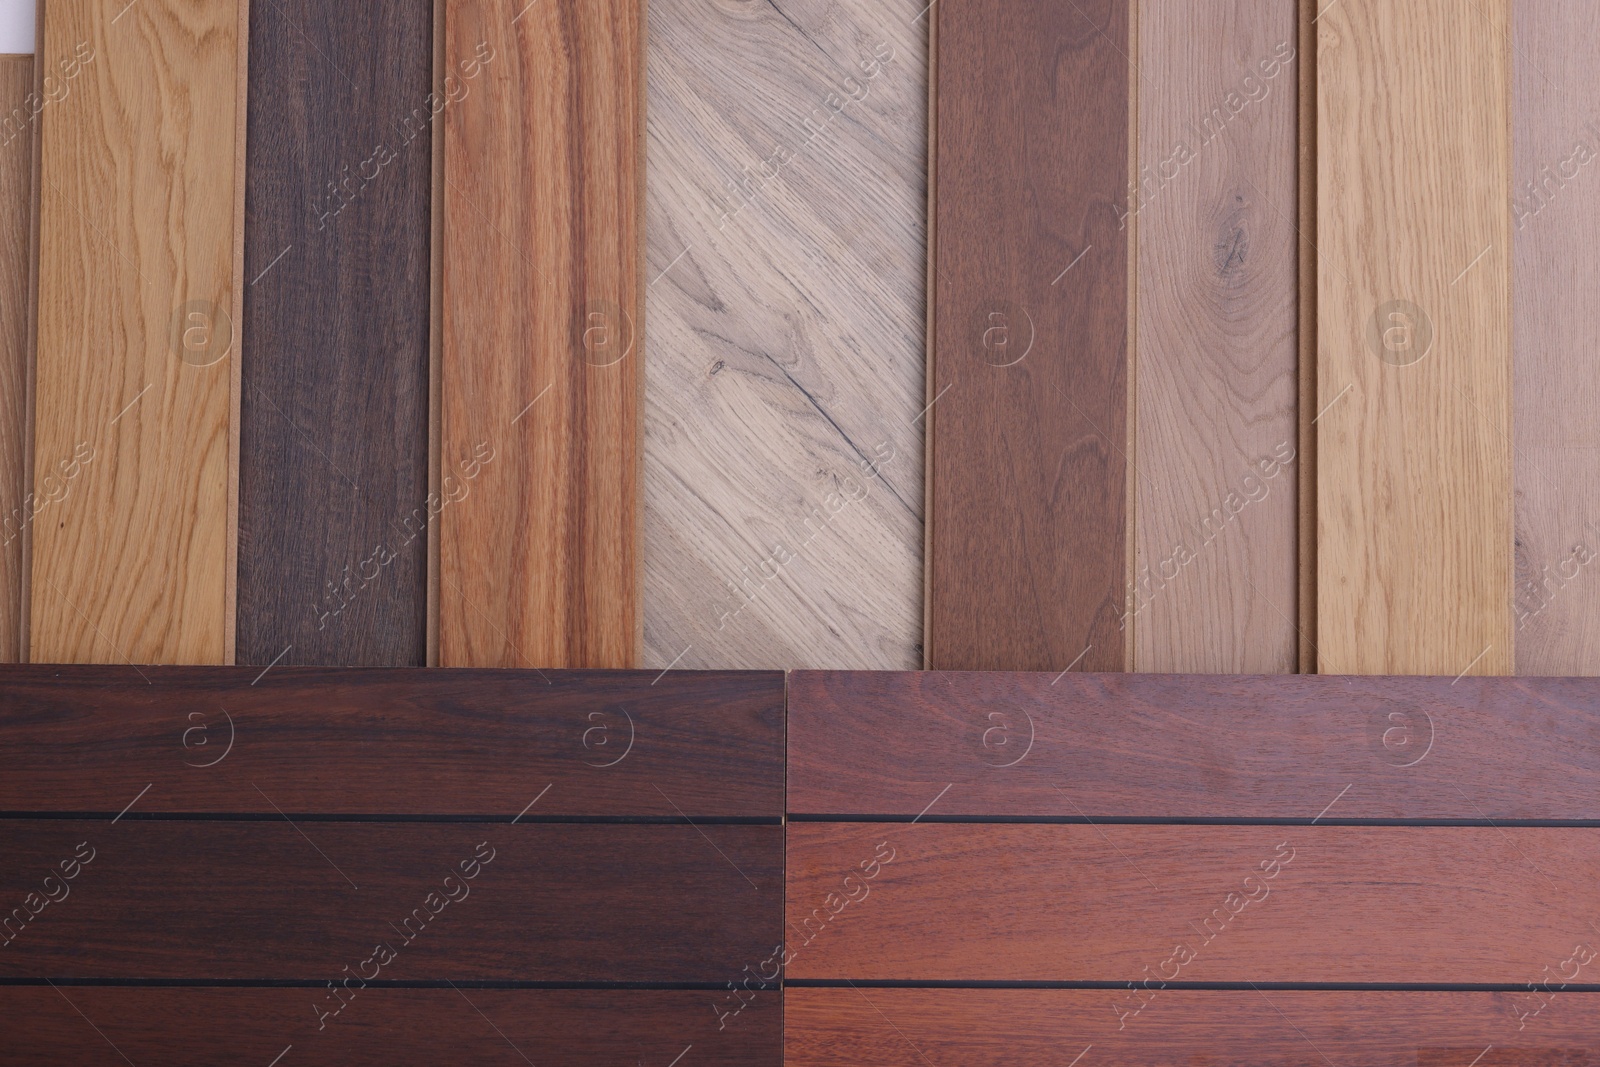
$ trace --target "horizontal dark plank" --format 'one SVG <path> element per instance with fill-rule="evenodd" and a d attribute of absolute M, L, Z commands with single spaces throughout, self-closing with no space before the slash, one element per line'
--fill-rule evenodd
<path fill-rule="evenodd" d="M 0 820 L 0 925 L 9 941 L 0 951 L 0 977 L 337 980 L 348 974 L 385 980 L 727 982 L 766 959 L 782 936 L 782 829 L 777 826 L 494 825 L 420 823 L 120 822 Z"/>
<path fill-rule="evenodd" d="M 917 815 L 935 801 L 929 815 L 1130 817 L 1315 818 L 1338 796 L 1329 818 L 1600 819 L 1600 679 L 1383 677 L 861 672 L 794 672 L 789 679 L 789 810 L 794 813 Z"/>
<path fill-rule="evenodd" d="M 1564 993 L 1544 996 L 1545 1010 L 1523 1019 L 1537 1001 L 1510 993 L 1408 992 L 1208 992 L 1165 990 L 1150 993 L 1137 1015 L 1125 1015 L 1133 995 L 1100 990 L 1019 990 L 788 989 L 785 1002 L 785 1062 L 788 1067 L 827 1067 L 847 1063 L 894 1067 L 958 1064 L 974 1067 L 1167 1067 L 1172 1064 L 1247 1064 L 1258 1067 L 1590 1067 L 1600 1064 L 1600 994 Z"/>
<path fill-rule="evenodd" d="M 359 990 L 337 1016 L 322 1019 L 333 995 L 318 989 L 120 988 L 65 986 L 0 989 L 0 1017 L 6 1020 L 0 1048 L 0 1067 L 53 1063 L 83 1065 L 163 1064 L 167 1067 L 211 1067 L 222 1063 L 285 1067 L 392 1067 L 397 1064 L 463 1063 L 493 1067 L 593 1067 L 597 1064 L 649 1064 L 655 1067 L 777 1067 L 781 1063 L 779 994 L 754 995 L 742 1013 L 719 1031 L 711 992 L 643 991 L 376 989 Z"/>
<path fill-rule="evenodd" d="M 789 979 L 1114 982 L 1156 981 L 1517 985 L 1542 980 L 1543 968 L 1566 971 L 1566 979 L 1600 984 L 1600 960 L 1563 968 L 1580 942 L 1600 946 L 1600 828 L 867 824 L 791 823 L 786 836 Z"/>
<path fill-rule="evenodd" d="M 119 812 L 139 795 L 138 812 L 246 812 L 518 815 L 547 785 L 552 786 L 530 815 L 781 816 L 784 678 L 781 673 L 272 668 L 0 666 L 5 715 L 0 717 L 0 811 Z"/>

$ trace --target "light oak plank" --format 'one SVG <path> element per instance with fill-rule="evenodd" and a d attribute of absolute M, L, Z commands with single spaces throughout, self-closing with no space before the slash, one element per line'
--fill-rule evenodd
<path fill-rule="evenodd" d="M 18 662 L 23 654 L 24 542 L 34 507 L 27 496 L 28 379 L 31 360 L 28 355 L 30 254 L 33 210 L 31 96 L 35 80 L 33 55 L 0 55 L 0 509 L 0 624 L 0 662 Z"/>

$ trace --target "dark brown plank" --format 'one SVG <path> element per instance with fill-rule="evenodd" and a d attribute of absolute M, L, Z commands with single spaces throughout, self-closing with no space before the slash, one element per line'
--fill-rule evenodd
<path fill-rule="evenodd" d="M 1144 1010 L 1125 1017 L 1132 994 L 1125 990 L 788 989 L 785 1000 L 785 1061 L 788 1067 L 820 1067 L 849 1063 L 897 1067 L 958 1064 L 975 1067 L 1064 1067 L 1087 1048 L 1080 1067 L 1165 1067 L 1172 1064 L 1248 1064 L 1254 1067 L 1346 1067 L 1592 1067 L 1600 1062 L 1600 995 L 1570 992 L 1544 997 L 1547 1009 L 1517 1025 L 1535 1002 L 1526 994 L 1477 992 L 1147 991 Z"/>
<path fill-rule="evenodd" d="M 432 5 L 426 0 L 383 0 L 353 18 L 345 7 L 316 0 L 275 0 L 251 4 L 243 376 L 239 470 L 237 662 L 421 666 L 425 659 L 427 525 L 442 503 L 428 498 L 431 145 L 432 99 Z"/>
<path fill-rule="evenodd" d="M 1137 982 L 1149 975 L 1182 982 L 1491 983 L 1512 986 L 1539 980 L 1544 967 L 1559 969 L 1579 943 L 1600 943 L 1600 827 L 1449 827 L 851 824 L 790 823 L 786 840 L 789 977 L 867 980 Z M 1600 958 L 1567 971 L 1600 982 Z"/>
<path fill-rule="evenodd" d="M 927 563 L 926 663 L 936 669 L 1125 669 L 1126 489 L 1128 283 L 1129 25 L 1127 0 L 973 0 L 936 6 L 934 156 L 930 179 L 933 230 Z"/>
<path fill-rule="evenodd" d="M 714 992 L 645 990 L 359 989 L 342 1012 L 318 1025 L 317 1007 L 329 1011 L 326 988 L 119 988 L 63 986 L 57 990 L 41 987 L 0 988 L 0 1018 L 27 1022 L 6 1027 L 0 1047 L 0 1067 L 54 1063 L 93 1065 L 143 1064 L 206 1067 L 225 1062 L 266 1066 L 288 1049 L 278 1067 L 393 1067 L 397 1064 L 471 1063 L 495 1067 L 592 1067 L 596 1064 L 641 1063 L 665 1067 L 681 1054 L 680 1067 L 776 1067 L 782 1061 L 778 994 L 756 995 L 736 1020 L 720 1030 L 711 1008 Z"/>
<path fill-rule="evenodd" d="M 273 668 L 143 668 L 0 666 L 0 811 L 117 813 L 138 797 L 134 812 L 268 812 L 350 814 L 516 815 L 549 785 L 530 815 L 781 816 L 784 677 L 776 672 L 614 672 Z"/>
<path fill-rule="evenodd" d="M 930 815 L 1028 815 L 1147 818 L 1315 818 L 1337 797 L 1328 818 L 1600 819 L 1600 684 L 1582 679 L 1264 677 L 1044 674 L 796 672 L 790 676 L 788 809 L 797 813 L 918 815 L 938 796 Z"/>
<path fill-rule="evenodd" d="M 768 957 L 781 932 L 783 843 L 781 826 L 593 825 L 275 821 L 0 820 L 0 899 L 8 908 L 0 977 L 336 980 L 345 968 L 390 980 L 462 980 L 580 982 L 728 982 Z M 60 902 L 40 904 L 33 893 L 55 892 Z M 376 946 L 386 946 L 391 959 L 373 961 Z M 45 882 L 56 869 L 75 878 Z"/>

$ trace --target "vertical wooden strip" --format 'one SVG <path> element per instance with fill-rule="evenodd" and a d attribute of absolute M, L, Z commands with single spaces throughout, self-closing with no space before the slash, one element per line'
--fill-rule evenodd
<path fill-rule="evenodd" d="M 0 517 L 0 662 L 16 662 L 23 658 L 24 536 L 32 508 L 27 500 L 28 379 L 31 360 L 28 354 L 30 264 L 32 207 L 32 124 L 29 120 L 29 97 L 34 85 L 34 59 L 32 55 L 0 55 L 0 507 L 5 508 Z"/>
<path fill-rule="evenodd" d="M 549 0 L 525 7 L 492 0 L 445 0 L 447 70 L 466 90 L 443 114 L 445 136 L 439 658 L 442 666 L 624 667 L 634 663 L 639 642 L 639 416 L 641 372 L 642 0 Z"/>
<path fill-rule="evenodd" d="M 357 20 L 342 8 L 310 0 L 253 3 L 248 205 L 249 283 L 245 298 L 245 326 L 250 355 L 244 367 L 238 617 L 238 662 L 421 666 L 425 656 L 426 602 L 431 143 L 436 98 L 432 94 L 432 16 L 428 0 L 396 0 Z"/>
<path fill-rule="evenodd" d="M 1512 199 L 1516 533 L 1514 605 L 1517 673 L 1527 675 L 1600 675 L 1600 605 L 1593 564 L 1600 553 L 1600 510 L 1592 485 L 1600 466 L 1600 368 L 1593 355 L 1600 332 L 1600 305 L 1594 294 L 1600 275 L 1600 209 L 1595 162 L 1600 159 L 1600 74 L 1594 69 L 1592 44 L 1600 30 L 1600 7 L 1582 0 L 1545 0 L 1516 4 L 1514 18 L 1513 182 Z"/>
<path fill-rule="evenodd" d="M 1509 61 L 1510 0 L 1340 0 L 1318 18 L 1319 469 L 1318 668 L 1324 673 L 1500 674 L 1512 667 L 1511 395 Z"/>
<path fill-rule="evenodd" d="M 938 125 L 932 182 L 938 237 L 935 259 L 929 507 L 927 663 L 938 669 L 1124 669 L 1123 607 L 1126 561 L 1127 372 L 1128 300 L 1129 11 L 1126 0 L 1073 3 L 975 1 L 938 5 Z"/>
<path fill-rule="evenodd" d="M 219 663 L 227 657 L 230 416 L 237 342 L 233 311 L 240 285 L 235 254 L 239 185 L 237 159 L 240 10 L 238 3 L 149 0 L 125 8 L 84 0 L 52 0 L 45 6 L 41 62 L 52 68 L 39 117 L 41 165 L 34 492 L 40 506 L 33 523 L 30 652 L 33 661 Z"/>
<path fill-rule="evenodd" d="M 1136 566 L 1129 594 L 1138 670 L 1177 673 L 1293 673 L 1295 666 L 1297 460 L 1295 314 L 1295 209 L 1296 24 L 1294 0 L 1146 0 L 1139 21 L 1139 67 L 1151 75 L 1138 91 L 1140 159 L 1135 215 L 1138 227 Z"/>
<path fill-rule="evenodd" d="M 1318 268 L 1316 199 L 1317 165 L 1316 16 L 1320 9 L 1320 0 L 1298 0 L 1297 141 L 1297 310 L 1298 398 L 1297 558 L 1297 670 L 1302 673 L 1316 673 L 1317 464 L 1316 443 L 1318 342 L 1316 309 Z"/>

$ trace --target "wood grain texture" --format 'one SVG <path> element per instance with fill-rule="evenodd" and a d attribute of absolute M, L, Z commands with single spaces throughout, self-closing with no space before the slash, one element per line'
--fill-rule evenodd
<path fill-rule="evenodd" d="M 346 10 L 310 0 L 275 0 L 251 5 L 247 239 L 249 243 L 244 335 L 249 351 L 241 394 L 240 528 L 237 662 L 422 666 L 425 658 L 426 556 L 431 511 L 428 478 L 430 238 L 433 34 L 428 0 L 399 0 L 374 6 L 370 18 L 352 19 Z"/>
<path fill-rule="evenodd" d="M 1040 1067 L 1063 1064 L 1091 1044 L 1084 1061 L 1116 1067 L 1145 1067 L 1175 1063 L 1245 1063 L 1267 1067 L 1305 1067 L 1326 1062 L 1381 1067 L 1466 1067 L 1478 1056 L 1477 1067 L 1575 1067 L 1600 1063 L 1600 995 L 1570 992 L 1547 998 L 1550 1007 L 1519 1029 L 1527 994 L 1462 992 L 1162 991 L 1147 993 L 1148 1005 L 1119 1029 L 1118 1007 L 1126 1009 L 1132 995 L 1123 990 L 789 989 L 785 1001 L 785 1062 L 791 1067 L 818 1067 L 841 1063 L 871 1063 L 894 1067 L 957 1063 L 981 1067 Z"/>
<path fill-rule="evenodd" d="M 1166 980 L 1225 982 L 1494 983 L 1519 986 L 1571 956 L 1575 943 L 1593 940 L 1592 918 L 1600 907 L 1600 828 L 1473 826 L 974 825 L 926 823 L 791 823 L 786 830 L 787 912 L 791 944 L 788 979 L 1136 982 L 1164 967 Z"/>
<path fill-rule="evenodd" d="M 325 1002 L 326 989 L 126 988 L 63 986 L 57 991 L 42 987 L 0 988 L 0 1012 L 27 1025 L 9 1027 L 0 1060 L 6 1066 L 47 1062 L 120 1063 L 119 1051 L 133 1062 L 203 1067 L 222 1062 L 268 1063 L 291 1047 L 282 1063 L 368 1067 L 460 1061 L 503 1067 L 589 1067 L 597 1063 L 645 1063 L 664 1067 L 689 1048 L 685 1062 L 723 1067 L 774 1067 L 781 1062 L 781 1017 L 778 995 L 758 996 L 722 1031 L 708 1005 L 716 995 L 706 991 L 499 989 L 362 989 L 348 1007 L 319 1030 L 312 1006 Z"/>
<path fill-rule="evenodd" d="M 1514 5 L 1512 241 L 1516 525 L 1514 616 L 1517 673 L 1527 675 L 1600 675 L 1600 610 L 1591 565 L 1600 551 L 1600 510 L 1588 489 L 1600 460 L 1600 433 L 1591 414 L 1600 395 L 1600 370 L 1587 355 L 1600 331 L 1600 312 L 1591 296 L 1598 271 L 1593 250 L 1600 235 L 1600 209 L 1591 186 L 1597 179 L 1592 165 L 1600 155 L 1600 82 L 1582 44 L 1600 31 L 1600 8 L 1575 0 Z"/>
<path fill-rule="evenodd" d="M 60 499 L 33 522 L 30 657 L 35 662 L 220 663 L 230 658 L 230 452 L 240 290 L 235 240 L 241 190 L 237 165 L 242 24 L 240 3 L 151 0 L 122 9 L 90 0 L 50 0 L 43 11 L 43 62 L 71 61 L 75 76 L 58 81 L 64 91 L 41 112 L 41 171 L 34 485 L 52 477 L 64 487 Z"/>
<path fill-rule="evenodd" d="M 1600 688 L 1583 680 L 1287 677 L 1232 677 L 1129 675 L 1038 675 L 796 672 L 789 680 L 788 810 L 795 813 L 917 816 L 938 798 L 929 815 L 1167 818 L 1241 818 L 1314 819 L 1337 798 L 1329 819 L 1600 819 Z"/>
<path fill-rule="evenodd" d="M 1123 622 L 1127 543 L 1126 523 L 1128 288 L 1129 20 L 1127 0 L 1093 0 L 1071 5 L 985 1 L 935 6 L 937 122 L 930 191 L 934 204 L 934 295 L 928 472 L 926 665 L 933 669 L 1120 670 L 1128 666 Z"/>
<path fill-rule="evenodd" d="M 650 13 L 650 122 L 645 522 L 645 662 L 653 666 L 910 668 L 920 665 L 923 443 L 927 23 L 922 0 L 789 0 L 775 7 L 732 0 L 653 0 Z"/>
<path fill-rule="evenodd" d="M 143 669 L 149 683 L 125 668 L 0 668 L 7 713 L 0 721 L 0 811 L 119 813 L 137 797 L 136 812 L 440 815 L 544 818 L 554 816 L 779 817 L 782 813 L 784 740 L 782 676 L 672 672 L 651 683 L 655 673 L 274 669 L 262 677 L 256 668 Z"/>
<path fill-rule="evenodd" d="M 1339 674 L 1506 674 L 1512 669 L 1512 576 L 1509 58 L 1510 0 L 1429 0 L 1400 6 L 1378 0 L 1342 0 L 1318 18 L 1318 332 L 1318 671 Z"/>
<path fill-rule="evenodd" d="M 0 55 L 0 180 L 0 510 L 0 641 L 0 662 L 16 662 L 24 658 L 23 610 L 25 590 L 23 544 L 34 509 L 28 495 L 27 459 L 29 454 L 28 389 L 31 360 L 28 347 L 33 203 L 33 133 L 30 98 L 36 77 L 32 55 Z"/>
<path fill-rule="evenodd" d="M 439 663 L 443 666 L 629 667 L 637 664 L 641 621 L 639 581 L 642 195 L 644 6 L 642 0 L 554 0 L 521 9 L 495 0 L 445 0 L 446 65 L 451 72 L 481 67 L 466 92 L 441 115 L 445 141 L 441 464 L 444 502 L 440 516 Z"/>
<path fill-rule="evenodd" d="M 1296 528 L 1297 493 L 1295 209 L 1296 187 L 1296 14 L 1293 0 L 1158 0 L 1144 5 L 1138 21 L 1138 66 L 1145 76 L 1138 95 L 1139 168 L 1135 198 L 1138 256 L 1135 527 L 1137 545 L 1133 581 L 1127 595 L 1137 671 L 1194 673 L 1294 673 L 1296 665 Z"/>

